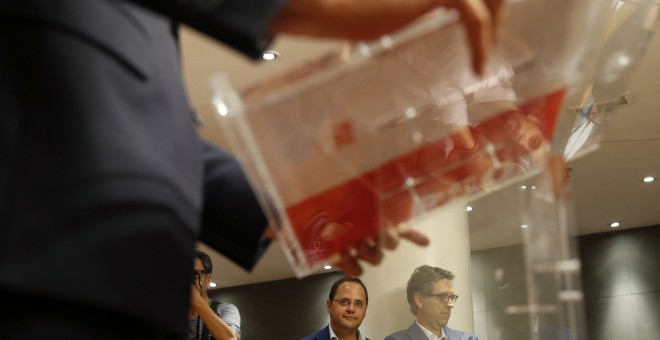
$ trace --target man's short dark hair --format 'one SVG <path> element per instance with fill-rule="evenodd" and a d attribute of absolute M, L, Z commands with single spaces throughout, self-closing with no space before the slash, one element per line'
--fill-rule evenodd
<path fill-rule="evenodd" d="M 330 290 L 329 296 L 328 296 L 330 301 L 333 301 L 336 294 L 336 291 L 339 286 L 340 285 L 345 282 L 353 282 L 357 283 L 361 285 L 365 293 L 366 300 L 365 303 L 368 304 L 368 293 L 366 287 L 360 279 L 355 277 L 342 277 L 333 283 Z"/>
<path fill-rule="evenodd" d="M 407 299 L 412 313 L 416 316 L 418 311 L 418 309 L 414 299 L 415 293 L 418 292 L 424 295 L 432 294 L 433 287 L 436 282 L 443 279 L 452 280 L 454 279 L 454 274 L 447 270 L 441 268 L 428 266 L 429 265 L 422 265 L 414 270 L 407 284 Z"/>
<path fill-rule="evenodd" d="M 213 269 L 213 265 L 210 256 L 204 252 L 197 250 L 194 258 L 200 259 L 206 273 L 211 274 Z"/>

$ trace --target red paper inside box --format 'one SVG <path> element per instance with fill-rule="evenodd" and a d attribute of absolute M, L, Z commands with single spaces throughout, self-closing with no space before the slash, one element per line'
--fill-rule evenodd
<path fill-rule="evenodd" d="M 386 162 L 375 169 L 286 207 L 286 212 L 305 258 L 311 265 L 346 250 L 358 242 L 377 235 L 381 227 L 394 227 L 413 218 L 415 204 L 423 204 L 424 211 L 444 204 L 454 196 L 466 194 L 466 188 L 474 189 L 503 182 L 520 174 L 520 169 L 531 165 L 524 163 L 544 161 L 548 154 L 548 149 L 544 147 L 549 145 L 559 111 L 564 97 L 565 88 L 526 102 L 517 109 L 507 110 L 470 127 L 470 132 L 479 143 L 479 148 L 467 154 L 460 152 L 451 152 L 447 154 L 445 145 L 452 135 L 436 140 Z M 487 145 L 494 146 L 489 151 Z"/>

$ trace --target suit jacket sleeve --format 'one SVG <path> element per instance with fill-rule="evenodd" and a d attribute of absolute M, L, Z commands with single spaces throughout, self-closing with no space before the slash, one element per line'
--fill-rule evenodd
<path fill-rule="evenodd" d="M 219 251 L 239 265 L 248 270 L 252 269 L 269 244 L 269 240 L 262 237 L 264 231 L 267 226 L 267 220 L 245 176 L 236 159 L 228 153 L 214 146 L 207 142 L 203 141 L 204 171 L 204 201 L 202 217 L 200 240 Z"/>
<path fill-rule="evenodd" d="M 130 0 L 134 2 L 140 4 L 192 27 L 212 37 L 253 58 L 259 58 L 272 40 L 272 36 L 268 32 L 268 27 L 283 7 L 287 0 Z"/>

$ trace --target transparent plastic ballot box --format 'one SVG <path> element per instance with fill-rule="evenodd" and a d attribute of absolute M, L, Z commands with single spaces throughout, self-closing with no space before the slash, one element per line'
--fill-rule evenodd
<path fill-rule="evenodd" d="M 563 149 L 564 157 L 568 160 L 575 159 L 598 149 L 619 111 L 629 105 L 635 103 L 636 99 L 630 88 L 637 66 L 641 64 L 651 41 L 658 28 L 658 19 L 660 12 L 660 3 L 653 0 L 637 0 L 633 1 L 614 1 L 610 11 L 599 16 L 599 21 L 604 23 L 593 42 L 594 53 L 589 53 L 587 58 L 583 58 L 582 64 L 589 75 L 582 84 L 574 86 L 573 96 L 566 98 L 565 104 L 566 112 L 557 128 L 560 134 L 555 136 L 553 143 L 557 151 Z"/>
<path fill-rule="evenodd" d="M 496 189 L 522 176 L 530 176 L 547 161 L 555 127 L 566 94 L 583 75 L 580 62 L 599 23 L 598 16 L 606 6 L 598 0 L 576 0 L 562 1 L 527 0 L 508 2 L 499 27 L 496 46 L 481 77 L 474 74 L 464 28 L 453 11 L 438 11 L 420 20 L 404 30 L 369 43 L 360 43 L 323 56 L 244 89 L 235 90 L 223 76 L 213 77 L 211 84 L 218 122 L 245 170 L 296 275 L 305 276 L 323 265 L 337 261 L 340 254 L 351 251 L 361 242 L 374 242 L 387 228 L 405 228 L 414 217 L 434 209 L 440 209 L 450 200 Z"/>

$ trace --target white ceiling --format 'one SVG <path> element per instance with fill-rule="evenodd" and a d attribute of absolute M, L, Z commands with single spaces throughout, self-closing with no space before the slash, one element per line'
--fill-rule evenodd
<path fill-rule="evenodd" d="M 587 234 L 655 225 L 660 225 L 660 106 L 660 94 L 658 90 L 660 79 L 660 68 L 657 62 L 660 58 L 660 35 L 655 34 L 648 51 L 635 73 L 629 89 L 634 101 L 620 108 L 599 150 L 570 163 L 576 212 L 577 225 L 581 234 Z M 200 132 L 208 138 L 221 145 L 227 145 L 214 121 L 206 82 L 213 73 L 222 72 L 226 74 L 234 87 L 239 89 L 299 63 L 303 60 L 340 47 L 341 42 L 286 38 L 279 39 L 273 47 L 282 55 L 276 62 L 255 64 L 191 30 L 183 29 L 182 42 L 184 70 L 193 107 L 200 112 L 207 122 Z M 518 242 L 519 225 L 511 220 L 511 214 L 499 206 L 514 194 L 513 189 L 499 191 L 474 202 L 475 209 L 470 214 L 472 247 L 479 249 Z M 223 287 L 288 278 L 294 276 L 282 252 L 277 245 L 271 247 L 252 273 L 247 273 L 214 251 L 200 245 L 212 255 L 216 269 L 216 281 Z M 658 180 L 649 184 L 643 183 L 642 178 L 648 175 L 654 175 Z M 617 230 L 608 226 L 613 221 L 618 221 L 622 224 Z M 478 209 L 487 204 L 489 209 Z M 502 230 L 511 230 L 507 236 Z"/>

